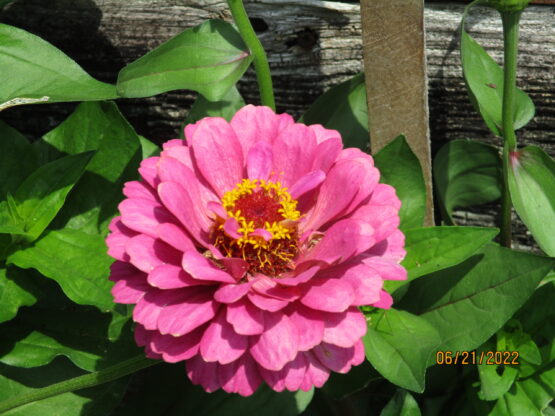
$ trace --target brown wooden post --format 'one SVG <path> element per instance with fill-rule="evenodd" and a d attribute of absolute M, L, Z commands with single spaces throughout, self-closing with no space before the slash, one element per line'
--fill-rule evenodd
<path fill-rule="evenodd" d="M 410 146 L 421 162 L 427 187 L 427 211 L 425 221 L 425 225 L 433 225 L 433 210 L 430 145 L 428 123 L 427 81 L 424 30 L 424 0 L 361 0 L 362 28 L 364 55 L 364 65 L 369 115 L 369 125 L 371 149 L 373 154 L 400 134 L 405 134 Z"/>

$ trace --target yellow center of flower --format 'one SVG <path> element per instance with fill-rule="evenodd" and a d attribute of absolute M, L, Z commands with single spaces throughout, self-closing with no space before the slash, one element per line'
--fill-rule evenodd
<path fill-rule="evenodd" d="M 297 222 L 301 215 L 297 208 L 297 201 L 292 198 L 287 189 L 278 182 L 245 179 L 232 190 L 225 193 L 222 198 L 222 205 L 228 216 L 237 220 L 239 227 L 237 231 L 240 237 L 233 237 L 224 232 L 224 219 L 218 218 L 213 229 L 214 245 L 220 249 L 225 256 L 232 257 L 242 257 L 248 264 L 250 273 L 258 272 L 271 276 L 276 276 L 292 268 L 292 262 L 298 251 Z"/>

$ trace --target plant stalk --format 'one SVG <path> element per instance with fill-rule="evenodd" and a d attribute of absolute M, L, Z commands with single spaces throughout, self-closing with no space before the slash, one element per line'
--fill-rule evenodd
<path fill-rule="evenodd" d="M 502 126 L 504 143 L 503 150 L 503 185 L 501 215 L 501 245 L 510 248 L 512 237 L 512 224 L 511 217 L 512 205 L 508 185 L 508 175 L 510 167 L 510 154 L 516 150 L 516 136 L 514 126 L 515 103 L 516 89 L 516 77 L 519 35 L 519 22 L 522 11 L 506 11 L 501 13 L 503 25 L 504 49 L 504 78 L 503 95 L 502 118 Z"/>
<path fill-rule="evenodd" d="M 0 414 L 29 403 L 41 400 L 61 394 L 95 386 L 109 382 L 151 366 L 162 362 L 149 359 L 142 355 L 127 360 L 105 369 L 92 373 L 87 374 L 70 379 L 42 388 L 18 396 L 12 397 L 0 402 Z"/>
<path fill-rule="evenodd" d="M 254 66 L 259 87 L 261 100 L 262 104 L 269 107 L 274 111 L 276 111 L 274 95 L 270 70 L 266 55 L 261 43 L 255 33 L 244 7 L 242 0 L 226 0 L 229 6 L 234 20 L 237 26 L 243 40 L 253 55 Z"/>

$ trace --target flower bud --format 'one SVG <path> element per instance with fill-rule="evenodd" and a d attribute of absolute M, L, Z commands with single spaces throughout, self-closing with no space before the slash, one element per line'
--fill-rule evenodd
<path fill-rule="evenodd" d="M 516 12 L 521 11 L 526 8 L 530 0 L 485 0 L 485 4 L 496 9 L 500 12 Z"/>

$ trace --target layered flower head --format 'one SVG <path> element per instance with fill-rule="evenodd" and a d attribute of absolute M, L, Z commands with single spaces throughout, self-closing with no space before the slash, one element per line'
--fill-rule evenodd
<path fill-rule="evenodd" d="M 125 199 L 119 206 L 121 214 L 112 221 L 107 242 L 110 255 L 116 259 L 111 268 L 111 280 L 116 282 L 112 292 L 117 303 L 134 304 L 135 337 L 149 356 L 171 362 L 185 361 L 188 378 L 210 392 L 220 388 L 246 396 L 254 393 L 263 380 L 276 391 L 321 388 L 332 371 L 344 373 L 365 359 L 361 339 L 366 331 L 366 321 L 358 306 L 390 307 L 393 299 L 382 289 L 384 279 L 405 280 L 406 272 L 399 264 L 405 254 L 403 234 L 398 230 L 400 203 L 392 187 L 379 183 L 379 174 L 370 156 L 356 149 L 343 149 L 339 133 L 321 126 L 297 124 L 287 114 L 277 115 L 266 107 L 245 106 L 228 122 L 220 118 L 206 118 L 185 128 L 185 139 L 166 142 L 160 156 L 144 159 L 139 170 L 143 180 L 125 183 Z"/>

